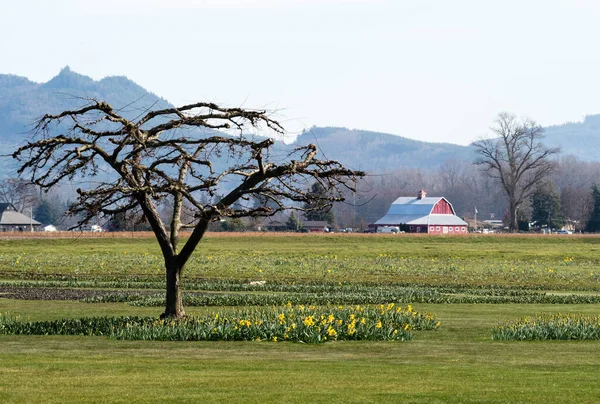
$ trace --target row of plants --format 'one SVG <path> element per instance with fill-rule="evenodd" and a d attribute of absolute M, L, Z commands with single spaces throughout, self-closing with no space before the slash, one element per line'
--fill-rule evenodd
<path fill-rule="evenodd" d="M 504 286 L 476 287 L 469 287 L 462 285 L 439 285 L 435 286 L 414 284 L 396 283 L 377 284 L 305 283 L 294 283 L 266 282 L 226 279 L 204 280 L 186 279 L 183 284 L 183 289 L 191 291 L 252 291 L 271 292 L 304 293 L 352 292 L 357 293 L 369 292 L 375 288 L 382 290 L 394 291 L 406 288 L 417 288 L 434 289 L 440 293 L 458 294 L 459 293 L 485 295 L 509 296 L 539 294 L 537 290 L 525 289 L 515 289 Z M 128 280 L 124 279 L 112 280 L 106 280 L 102 278 L 97 278 L 90 280 L 80 280 L 73 278 L 62 280 L 28 280 L 0 281 L 0 288 L 18 287 L 23 288 L 84 288 L 107 289 L 154 289 L 163 290 L 165 286 L 164 280 Z"/>
<path fill-rule="evenodd" d="M 130 327 L 135 324 L 139 324 L 154 321 L 156 318 L 135 316 L 121 317 L 90 317 L 42 321 L 23 321 L 19 317 L 8 314 L 0 314 L 0 334 L 9 335 L 61 335 L 84 336 L 110 336 L 115 329 Z"/>
<path fill-rule="evenodd" d="M 476 286 L 493 284 L 548 289 L 594 289 L 600 284 L 599 260 L 591 256 L 578 257 L 568 256 L 555 257 L 542 254 L 526 259 L 504 259 L 490 260 L 483 257 L 435 256 L 431 258 L 419 257 L 406 257 L 395 254 L 368 253 L 363 256 L 339 257 L 334 254 L 312 255 L 290 255 L 254 254 L 232 253 L 222 253 L 217 256 L 203 255 L 194 256 L 186 266 L 186 273 L 191 277 L 250 279 L 285 282 L 298 281 L 302 283 L 321 281 L 327 283 L 380 283 L 395 282 L 432 284 L 432 279 L 437 283 Z M 164 261 L 159 255 L 123 252 L 85 254 L 85 258 L 68 254 L 47 254 L 25 253 L 18 255 L 0 253 L 0 265 L 6 277 L 26 279 L 51 274 L 58 274 L 82 277 L 99 276 L 110 274 L 116 277 L 153 277 L 160 279 L 164 273 Z"/>
<path fill-rule="evenodd" d="M 96 335 L 128 340 L 177 340 L 188 341 L 211 340 L 266 341 L 289 341 L 309 343 L 319 343 L 338 340 L 395 340 L 406 341 L 412 338 L 412 330 L 436 330 L 440 325 L 433 314 L 416 312 L 410 305 L 404 308 L 398 307 L 393 303 L 371 307 L 357 306 L 333 307 L 293 305 L 289 303 L 281 307 L 263 308 L 251 308 L 214 312 L 201 317 L 187 317 L 176 320 L 164 320 L 147 317 L 98 317 L 35 322 L 21 321 L 17 318 L 5 315 L 0 316 L 0 334 L 35 335 Z"/>
<path fill-rule="evenodd" d="M 515 320 L 510 321 L 492 330 L 492 339 L 501 341 L 516 340 L 520 341 L 535 340 L 596 340 L 600 339 L 600 315 L 593 316 L 580 314 L 562 314 L 557 314 L 540 315 L 532 317 L 525 317 Z"/>
<path fill-rule="evenodd" d="M 411 289 L 407 289 L 393 293 L 383 291 L 373 290 L 367 293 L 348 293 L 306 294 L 236 293 L 225 294 L 217 293 L 189 293 L 183 295 L 183 305 L 188 306 L 261 306 L 282 305 L 289 301 L 295 304 L 313 305 L 350 304 L 378 304 L 388 301 L 399 303 L 476 304 L 593 304 L 600 303 L 600 295 L 575 295 L 535 294 L 499 296 L 493 295 L 457 295 L 441 294 L 435 290 Z M 129 302 L 130 305 L 138 307 L 161 307 L 165 305 L 164 293 L 149 295 L 122 293 L 115 293 L 86 298 L 81 300 L 88 303 Z"/>

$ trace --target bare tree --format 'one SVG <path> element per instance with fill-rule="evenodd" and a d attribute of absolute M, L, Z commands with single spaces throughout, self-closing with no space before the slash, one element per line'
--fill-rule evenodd
<path fill-rule="evenodd" d="M 568 222 L 578 230 L 583 230 L 588 217 L 592 210 L 593 206 L 593 200 L 590 190 L 597 181 L 600 174 L 600 164 L 596 162 L 587 162 L 581 161 L 575 156 L 571 155 L 561 156 L 556 172 L 553 175 L 557 189 L 560 193 L 560 200 L 563 213 Z"/>
<path fill-rule="evenodd" d="M 40 198 L 37 186 L 26 180 L 18 178 L 8 178 L 0 181 L 0 203 L 9 203 L 13 205 L 18 212 L 23 212 L 27 209 L 30 214 L 29 210 L 33 211 L 40 203 Z"/>
<path fill-rule="evenodd" d="M 182 302 L 181 275 L 186 263 L 203 237 L 210 223 L 224 217 L 230 218 L 267 216 L 288 208 L 302 209 L 303 203 L 310 202 L 312 208 L 322 208 L 342 199 L 341 189 L 350 188 L 363 173 L 345 168 L 339 162 L 318 159 L 316 145 L 300 146 L 279 162 L 270 155 L 270 147 L 275 143 L 272 138 L 255 138 L 245 134 L 244 130 L 271 130 L 283 134 L 283 127 L 263 111 L 221 107 L 212 103 L 198 103 L 172 108 L 151 111 L 134 120 L 127 119 L 105 102 L 90 100 L 88 104 L 80 109 L 64 111 L 56 115 L 46 115 L 37 122 L 34 139 L 12 154 L 20 163 L 19 174 L 26 173 L 35 184 L 46 190 L 73 176 L 94 177 L 94 188 L 77 189 L 78 197 L 70 208 L 70 213 L 81 217 L 79 226 L 103 215 L 111 216 L 139 208 L 153 230 L 164 257 L 166 273 L 166 305 L 163 317 L 180 317 L 185 315 Z M 159 204 L 166 200 L 171 201 L 170 223 L 163 223 L 158 210 Z M 179 233 L 183 225 L 190 225 L 194 228 L 183 246 L 179 249 Z M 193 223 L 182 223 L 184 205 L 194 208 Z M 309 191 L 309 184 L 317 181 L 329 192 L 317 195 Z M 260 206 L 250 203 L 255 196 L 274 202 L 270 205 Z M 102 170 L 110 171 L 114 175 L 108 179 Z M 63 134 L 52 135 L 57 130 Z"/>
<path fill-rule="evenodd" d="M 447 190 L 453 191 L 459 184 L 464 178 L 465 166 L 463 162 L 459 160 L 446 160 L 439 168 L 439 177 L 443 180 L 442 186 Z"/>
<path fill-rule="evenodd" d="M 543 128 L 530 119 L 518 119 L 514 115 L 506 113 L 500 113 L 495 125 L 491 129 L 494 136 L 490 138 L 482 139 L 474 143 L 475 150 L 478 156 L 474 163 L 482 166 L 488 175 L 499 180 L 508 199 L 509 209 L 509 228 L 511 232 L 517 230 L 517 211 L 524 201 L 532 194 L 536 185 L 552 172 L 555 164 L 551 159 L 554 154 L 559 153 L 559 149 L 546 147 L 542 144 L 543 134 Z"/>

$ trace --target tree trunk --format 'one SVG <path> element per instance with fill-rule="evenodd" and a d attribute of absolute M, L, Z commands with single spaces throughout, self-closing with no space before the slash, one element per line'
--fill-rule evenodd
<path fill-rule="evenodd" d="M 517 205 L 512 199 L 509 203 L 509 217 L 510 221 L 509 226 L 509 231 L 512 233 L 516 232 L 518 229 L 517 209 Z"/>
<path fill-rule="evenodd" d="M 185 316 L 185 312 L 183 307 L 182 300 L 181 276 L 182 268 L 177 263 L 176 259 L 171 260 L 166 262 L 166 302 L 165 311 L 161 316 L 161 318 L 180 318 Z"/>

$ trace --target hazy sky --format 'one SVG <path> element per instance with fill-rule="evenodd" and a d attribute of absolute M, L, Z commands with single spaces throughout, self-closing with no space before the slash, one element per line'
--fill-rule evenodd
<path fill-rule="evenodd" d="M 600 51 L 600 1 L 594 0 L 428 0 L 397 1 L 290 0 L 286 1 L 264 0 L 174 0 L 32 1 L 4 1 L 0 13 L 0 72 L 25 76 L 37 82 L 47 81 L 68 64 L 74 71 L 98 79 L 110 75 L 123 75 L 176 105 L 209 99 L 230 106 L 274 109 L 292 134 L 312 125 L 341 126 L 392 133 L 415 139 L 466 144 L 485 134 L 498 113 L 504 111 L 531 117 L 543 126 L 581 120 L 584 115 L 600 113 Z"/>

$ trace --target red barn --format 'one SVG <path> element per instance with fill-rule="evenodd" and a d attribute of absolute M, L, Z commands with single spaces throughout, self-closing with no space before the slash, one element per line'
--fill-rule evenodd
<path fill-rule="evenodd" d="M 377 221 L 371 226 L 375 228 L 386 226 L 402 226 L 402 229 L 408 232 L 413 233 L 448 234 L 467 234 L 467 223 L 455 215 L 452 205 L 444 197 L 426 197 L 426 191 L 420 190 L 416 198 L 408 197 L 401 197 L 394 201 L 385 216 Z"/>

